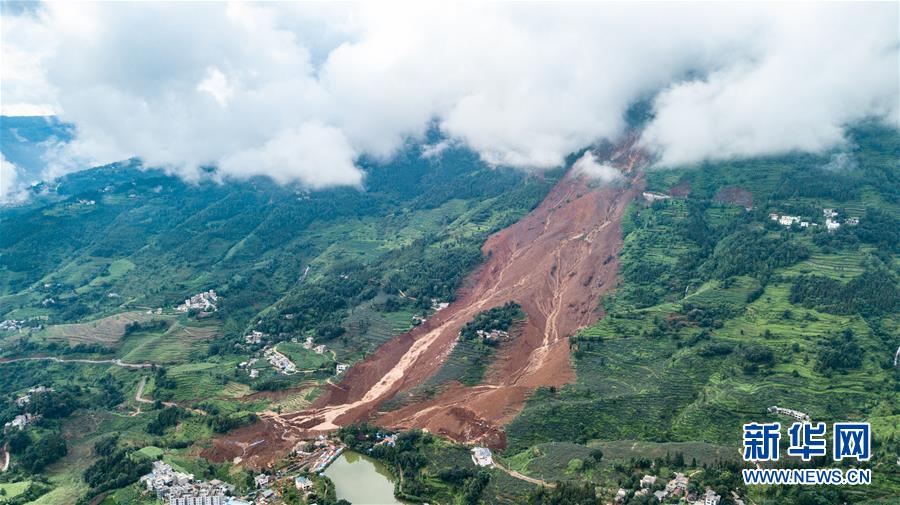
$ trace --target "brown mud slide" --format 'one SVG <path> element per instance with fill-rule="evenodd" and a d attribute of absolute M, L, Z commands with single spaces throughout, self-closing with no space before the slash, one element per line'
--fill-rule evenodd
<path fill-rule="evenodd" d="M 571 171 L 558 183 L 540 205 L 520 221 L 488 238 L 482 249 L 486 259 L 483 265 L 467 279 L 455 302 L 418 327 L 387 342 L 371 356 L 348 371 L 340 384 L 330 386 L 308 410 L 263 417 L 264 426 L 256 425 L 236 431 L 225 440 L 218 440 L 208 456 L 226 460 L 240 454 L 250 464 L 263 462 L 302 438 L 364 420 L 399 429 L 421 428 L 462 442 L 483 444 L 500 449 L 506 444 L 503 426 L 521 411 L 528 394 L 539 386 L 560 386 L 575 379 L 570 363 L 569 336 L 600 318 L 599 297 L 615 285 L 618 269 L 617 256 L 622 246 L 621 218 L 629 202 L 642 192 L 643 180 L 631 170 L 643 159 L 629 145 L 609 150 L 605 158 L 628 174 L 628 182 L 617 187 L 595 185 L 589 178 Z M 417 401 L 389 412 L 378 412 L 380 404 L 420 384 L 438 371 L 455 345 L 460 329 L 478 313 L 510 301 L 518 302 L 528 317 L 512 341 L 505 343 L 482 384 L 470 388 L 454 382 L 430 399 Z M 226 446 L 243 448 L 263 435 L 267 441 L 254 456 L 251 449 L 234 455 Z"/>

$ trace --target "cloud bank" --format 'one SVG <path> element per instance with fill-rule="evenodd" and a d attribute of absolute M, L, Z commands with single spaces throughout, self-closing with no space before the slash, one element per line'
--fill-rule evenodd
<path fill-rule="evenodd" d="M 0 152 L 0 204 L 4 204 L 15 203 L 23 201 L 27 198 L 27 194 L 22 189 L 22 183 L 19 179 L 19 168 L 13 163 L 8 160 Z"/>
<path fill-rule="evenodd" d="M 86 159 L 98 164 L 136 156 L 188 179 L 198 179 L 211 164 L 227 177 L 267 175 L 280 182 L 296 181 L 313 188 L 363 184 L 363 173 L 353 164 L 362 155 L 388 159 L 408 138 L 419 139 L 435 123 L 450 141 L 467 145 L 489 163 L 535 169 L 559 166 L 567 155 L 603 139 L 614 139 L 626 129 L 625 112 L 635 101 L 652 97 L 654 117 L 647 125 L 641 142 L 665 165 L 793 151 L 819 151 L 841 145 L 846 124 L 872 116 L 900 127 L 898 4 L 706 5 L 680 4 L 410 4 L 394 5 L 154 3 L 56 4 L 2 16 L 3 113 L 52 110 L 78 127 L 78 136 L 53 168 L 53 174 L 80 168 Z"/>
<path fill-rule="evenodd" d="M 623 178 L 622 174 L 619 170 L 612 166 L 600 163 L 595 155 L 592 152 L 588 151 L 573 164 L 573 169 L 587 176 L 604 184 L 615 182 Z"/>

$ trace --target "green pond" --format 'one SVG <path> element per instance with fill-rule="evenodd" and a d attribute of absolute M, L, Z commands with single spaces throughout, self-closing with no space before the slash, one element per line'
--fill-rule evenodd
<path fill-rule="evenodd" d="M 335 486 L 337 498 L 347 500 L 356 505 L 403 505 L 403 502 L 397 500 L 394 496 L 394 479 L 385 466 L 380 462 L 364 455 L 350 451 L 345 451 L 325 470 L 324 475 L 331 479 Z"/>

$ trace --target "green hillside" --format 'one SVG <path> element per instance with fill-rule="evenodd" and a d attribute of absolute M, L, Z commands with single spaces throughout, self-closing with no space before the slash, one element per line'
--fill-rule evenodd
<path fill-rule="evenodd" d="M 352 363 L 412 326 L 412 315 L 430 313 L 431 299 L 451 300 L 462 278 L 482 261 L 480 246 L 489 234 L 517 221 L 541 201 L 562 172 L 534 176 L 518 170 L 488 167 L 471 150 L 449 149 L 438 160 L 421 157 L 419 144 L 412 144 L 389 163 L 361 160 L 366 173 L 364 187 L 315 191 L 277 185 L 266 179 L 191 184 L 133 161 L 70 174 L 53 185 L 39 188 L 27 206 L 0 209 L 0 320 L 18 320 L 22 329 L 0 332 L 0 359 L 51 356 L 66 362 L 24 361 L 0 364 L 0 425 L 22 413 L 13 401 L 39 383 L 55 388 L 66 411 L 45 419 L 19 443 L 13 443 L 11 470 L 0 478 L 8 495 L 24 502 L 40 496 L 41 503 L 68 504 L 101 492 L 112 484 L 86 483 L 82 474 L 93 461 L 119 465 L 92 447 L 95 442 L 118 432 L 120 450 L 151 445 L 208 479 L 217 472 L 196 456 L 214 436 L 252 422 L 260 410 L 296 410 L 307 406 L 335 374 L 336 363 Z M 206 316 L 174 310 L 188 297 L 210 289 L 217 291 L 217 309 Z M 281 374 L 263 357 L 263 346 L 273 346 L 294 363 L 297 373 Z M 135 489 L 122 488 L 113 501 L 130 504 Z M 262 331 L 262 341 L 248 345 L 244 337 L 252 331 Z M 327 347 L 320 353 L 305 347 L 308 337 Z M 42 445 L 64 439 L 57 453 Z M 237 366 L 255 356 L 259 360 L 245 369 Z M 115 365 L 115 359 L 147 369 Z"/>
<path fill-rule="evenodd" d="M 608 315 L 572 340 L 577 382 L 556 391 L 538 390 L 509 429 L 510 452 L 524 458 L 535 444 L 573 441 L 590 446 L 608 447 L 610 442 L 636 440 L 669 445 L 669 452 L 683 451 L 674 443 L 707 443 L 735 453 L 741 445 L 741 426 L 744 422 L 779 420 L 765 411 L 772 404 L 806 412 L 816 421 L 869 421 L 873 425 L 876 455 L 872 463 L 875 486 L 843 489 L 847 499 L 896 496 L 900 483 L 896 462 L 900 445 L 900 370 L 892 364 L 900 327 L 900 198 L 900 136 L 874 127 L 856 130 L 855 169 L 831 170 L 826 157 L 800 156 L 708 165 L 695 170 L 656 171 L 647 173 L 647 191 L 690 193 L 686 196 L 633 204 L 626 219 L 621 284 L 603 303 Z M 840 219 L 859 217 L 858 226 L 843 225 L 833 233 L 826 231 L 822 208 L 837 208 Z M 769 213 L 797 215 L 818 227 L 783 226 L 769 219 Z M 752 491 L 757 503 L 786 503 L 782 490 Z M 720 195 L 737 193 L 733 187 L 751 192 L 753 205 L 728 203 Z M 659 457 L 638 450 L 631 457 Z"/>

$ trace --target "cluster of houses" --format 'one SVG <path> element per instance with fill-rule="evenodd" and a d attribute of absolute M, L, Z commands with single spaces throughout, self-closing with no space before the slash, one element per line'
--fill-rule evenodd
<path fill-rule="evenodd" d="M 217 310 L 216 302 L 219 300 L 215 290 L 211 289 L 208 291 L 199 293 L 185 300 L 184 303 L 176 307 L 177 311 L 185 313 L 193 310 L 198 311 L 198 317 L 208 316 Z"/>
<path fill-rule="evenodd" d="M 89 199 L 78 199 L 77 202 L 80 205 L 92 206 L 96 204 L 95 200 Z"/>
<path fill-rule="evenodd" d="M 257 378 L 259 375 L 259 370 L 252 368 L 255 363 L 258 362 L 258 358 L 250 358 L 248 361 L 242 362 L 238 364 L 238 368 L 247 371 L 250 378 Z"/>
<path fill-rule="evenodd" d="M 273 476 L 266 474 L 260 474 L 254 477 L 254 483 L 257 489 L 255 502 L 257 505 L 271 503 L 282 503 L 275 491 L 272 487 L 283 474 L 279 472 Z M 305 496 L 310 493 L 314 487 L 314 481 L 303 475 L 294 477 L 293 482 L 297 490 L 303 492 Z"/>
<path fill-rule="evenodd" d="M 293 374 L 297 372 L 296 366 L 289 358 L 277 351 L 277 347 L 267 348 L 264 351 L 264 355 L 271 365 L 282 374 Z"/>
<path fill-rule="evenodd" d="M 254 329 L 252 332 L 243 337 L 246 344 L 251 344 L 251 345 L 260 343 L 263 338 L 267 336 L 267 334 Z"/>
<path fill-rule="evenodd" d="M 494 340 L 498 341 L 505 340 L 509 339 L 509 333 L 502 330 L 493 329 L 488 331 L 484 330 L 477 330 L 476 333 L 478 336 L 485 340 Z"/>
<path fill-rule="evenodd" d="M 494 464 L 492 456 L 492 453 L 489 448 L 483 447 L 474 447 L 472 450 L 472 454 L 471 456 L 473 461 L 477 466 L 486 467 L 492 467 Z"/>
<path fill-rule="evenodd" d="M 25 326 L 26 321 L 22 320 L 5 320 L 0 323 L 0 331 L 17 331 L 21 329 Z"/>
<path fill-rule="evenodd" d="M 707 489 L 703 494 L 699 495 L 688 492 L 689 477 L 682 473 L 675 473 L 675 476 L 667 482 L 665 487 L 652 493 L 655 498 L 661 503 L 670 496 L 679 497 L 683 497 L 686 501 L 692 505 L 719 505 L 721 500 L 721 496 L 711 489 Z M 650 475 L 646 475 L 640 479 L 640 489 L 634 493 L 634 496 L 643 496 L 651 494 L 651 490 L 657 482 L 658 477 Z M 617 491 L 615 498 L 616 503 L 624 502 L 628 495 L 628 490 L 621 488 Z"/>
<path fill-rule="evenodd" d="M 319 435 L 314 442 L 310 442 L 302 441 L 297 443 L 293 449 L 292 455 L 297 457 L 296 461 L 289 467 L 296 470 L 304 470 L 313 473 L 320 473 L 343 452 L 344 446 L 338 441 L 333 441 L 323 435 Z"/>
<path fill-rule="evenodd" d="M 323 344 L 318 345 L 314 345 L 313 337 L 307 337 L 303 345 L 304 349 L 311 350 L 320 355 L 324 354 L 326 350 L 326 346 Z"/>
<path fill-rule="evenodd" d="M 444 302 L 436 298 L 431 298 L 431 310 L 436 313 L 448 307 L 450 302 Z M 427 318 L 419 314 L 415 314 L 410 318 L 414 326 L 418 326 L 426 322 Z"/>
<path fill-rule="evenodd" d="M 337 446 L 332 443 L 328 442 L 323 453 L 312 469 L 315 474 L 323 470 L 342 453 L 344 448 L 341 446 Z M 320 435 L 320 443 L 324 441 L 324 437 Z"/>
<path fill-rule="evenodd" d="M 29 425 L 37 421 L 41 417 L 28 413 L 19 415 L 15 416 L 13 420 L 8 422 L 4 424 L 4 433 L 8 430 L 13 429 L 23 430 Z"/>
<path fill-rule="evenodd" d="M 819 226 L 815 223 L 811 223 L 807 221 L 803 221 L 800 216 L 782 215 L 775 213 L 771 213 L 769 216 L 771 220 L 778 222 L 780 225 L 784 226 L 789 227 L 796 223 L 799 224 L 800 227 L 805 228 L 812 226 Z"/>
<path fill-rule="evenodd" d="M 162 308 L 158 308 L 154 309 L 148 309 L 146 312 L 146 314 L 154 314 L 158 315 L 162 314 Z"/>
<path fill-rule="evenodd" d="M 770 219 L 777 222 L 783 226 L 789 227 L 797 223 L 802 228 L 815 227 L 819 224 L 802 220 L 801 216 L 781 215 L 774 213 L 769 214 Z M 838 212 L 830 208 L 823 208 L 823 216 L 825 220 L 826 231 L 833 232 L 841 227 L 841 222 L 837 220 Z M 859 219 L 856 217 L 849 217 L 843 221 L 845 225 L 854 226 L 859 224 Z"/>
<path fill-rule="evenodd" d="M 162 461 L 154 461 L 151 473 L 143 476 L 140 480 L 146 487 L 147 491 L 154 493 L 158 499 L 170 505 L 237 505 L 243 501 L 228 496 L 235 490 L 233 485 L 217 480 L 206 482 L 194 479 L 192 474 L 177 471 L 170 465 Z"/>
<path fill-rule="evenodd" d="M 786 416 L 791 417 L 797 420 L 801 421 L 810 422 L 811 418 L 808 414 L 792 409 L 775 406 L 767 407 L 767 412 L 773 414 L 777 414 Z"/>
<path fill-rule="evenodd" d="M 53 388 L 40 385 L 29 389 L 28 393 L 20 397 L 15 400 L 15 404 L 19 407 L 24 407 L 30 403 L 32 394 L 39 394 L 53 392 Z"/>

